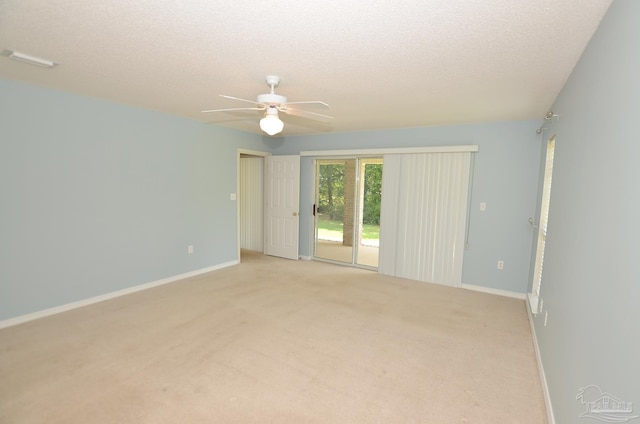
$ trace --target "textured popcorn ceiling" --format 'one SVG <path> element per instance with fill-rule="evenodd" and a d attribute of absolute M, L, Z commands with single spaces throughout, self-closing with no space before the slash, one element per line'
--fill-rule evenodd
<path fill-rule="evenodd" d="M 11 49 L 51 60 L 61 64 L 51 71 L 0 57 L 0 76 L 248 131 L 258 133 L 259 112 L 204 114 L 200 110 L 246 106 L 217 96 L 223 94 L 251 99 L 269 90 L 263 78 L 273 73 L 283 79 L 277 91 L 291 101 L 323 100 L 331 105 L 332 121 L 324 122 L 283 115 L 286 135 L 528 119 L 541 119 L 556 97 L 609 6 L 612 0 L 282 0 L 191 0 L 182 2 L 163 0 L 0 0 L 0 50 Z"/>

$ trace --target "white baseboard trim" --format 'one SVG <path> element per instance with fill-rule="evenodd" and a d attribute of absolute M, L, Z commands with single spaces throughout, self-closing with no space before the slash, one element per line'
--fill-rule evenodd
<path fill-rule="evenodd" d="M 310 256 L 300 256 L 301 261 L 302 260 L 306 260 L 308 261 L 312 260 L 312 257 Z"/>
<path fill-rule="evenodd" d="M 460 288 L 491 294 L 519 299 L 523 300 L 526 299 L 526 293 L 520 293 L 509 291 L 497 289 L 490 288 L 479 286 L 467 284 L 461 284 Z"/>
<path fill-rule="evenodd" d="M 0 321 L 0 329 L 6 328 L 41 318 L 64 312 L 129 294 L 159 286 L 199 275 L 238 264 L 238 260 L 232 261 L 212 266 L 181 274 L 155 281 L 131 287 L 89 298 L 32 313 Z"/>
<path fill-rule="evenodd" d="M 537 339 L 534 322 L 534 318 L 530 307 L 529 302 L 525 302 L 527 305 L 527 309 L 528 315 L 537 362 L 543 393 L 547 414 L 548 424 L 555 424 L 555 420 L 553 412 L 552 404 L 549 392 L 545 373 L 541 358 L 540 351 Z"/>

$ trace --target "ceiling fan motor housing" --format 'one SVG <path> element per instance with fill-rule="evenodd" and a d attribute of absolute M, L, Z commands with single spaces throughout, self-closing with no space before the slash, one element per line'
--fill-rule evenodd
<path fill-rule="evenodd" d="M 268 93 L 266 94 L 261 94 L 257 96 L 257 102 L 260 103 L 270 105 L 274 105 L 287 103 L 287 98 L 284 96 L 279 95 L 275 94 Z"/>

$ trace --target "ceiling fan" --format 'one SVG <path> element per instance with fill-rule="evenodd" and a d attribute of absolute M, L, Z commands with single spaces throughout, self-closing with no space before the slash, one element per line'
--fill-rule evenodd
<path fill-rule="evenodd" d="M 256 101 L 250 100 L 224 95 L 219 95 L 225 98 L 254 104 L 254 107 L 231 108 L 208 110 L 203 110 L 202 113 L 237 111 L 265 111 L 264 116 L 260 121 L 260 128 L 267 134 L 272 136 L 281 132 L 284 127 L 283 121 L 279 118 L 278 113 L 281 112 L 286 114 L 309 118 L 321 117 L 320 118 L 332 119 L 331 116 L 292 107 L 292 105 L 318 105 L 327 108 L 331 108 L 328 104 L 322 101 L 306 101 L 288 102 L 286 97 L 275 93 L 275 88 L 280 84 L 280 77 L 276 76 L 267 76 L 266 81 L 270 88 L 270 92 L 265 94 L 258 94 Z"/>

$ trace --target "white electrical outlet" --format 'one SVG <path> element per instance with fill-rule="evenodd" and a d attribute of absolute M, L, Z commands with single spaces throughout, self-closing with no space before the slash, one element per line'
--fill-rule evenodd
<path fill-rule="evenodd" d="M 548 311 L 545 311 L 544 327 L 545 326 L 546 328 L 548 316 Z"/>
<path fill-rule="evenodd" d="M 187 251 L 188 249 L 188 254 L 192 254 L 194 250 L 194 249 L 193 245 L 189 245 Z"/>
<path fill-rule="evenodd" d="M 500 260 L 497 263 L 497 269 L 502 270 L 504 269 L 504 261 Z"/>
<path fill-rule="evenodd" d="M 230 200 L 234 201 L 235 199 L 236 201 L 237 197 L 236 193 L 231 193 L 230 196 Z"/>
<path fill-rule="evenodd" d="M 480 211 L 486 211 L 486 202 L 481 202 L 480 205 Z"/>

